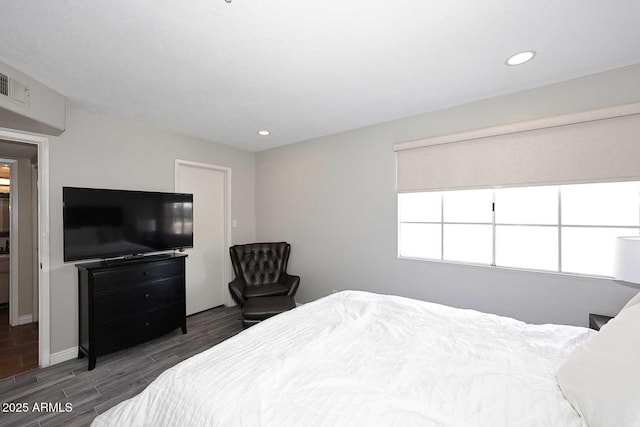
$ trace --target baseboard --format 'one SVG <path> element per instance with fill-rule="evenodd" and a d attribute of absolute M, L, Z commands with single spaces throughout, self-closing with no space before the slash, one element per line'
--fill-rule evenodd
<path fill-rule="evenodd" d="M 78 357 L 78 347 L 73 347 L 51 354 L 50 357 L 50 365 L 52 365 L 73 359 Z"/>
<path fill-rule="evenodd" d="M 27 314 L 29 315 L 23 315 L 18 317 L 18 325 L 22 325 L 32 323 L 32 314 Z"/>

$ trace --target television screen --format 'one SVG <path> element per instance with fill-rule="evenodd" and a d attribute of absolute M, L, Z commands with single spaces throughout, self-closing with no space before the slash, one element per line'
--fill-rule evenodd
<path fill-rule="evenodd" d="M 64 261 L 99 258 L 108 258 L 193 247 L 193 195 L 187 194 L 63 187 L 63 217 Z"/>

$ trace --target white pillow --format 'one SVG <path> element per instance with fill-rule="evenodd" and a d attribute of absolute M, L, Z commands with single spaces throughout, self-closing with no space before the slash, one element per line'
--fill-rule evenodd
<path fill-rule="evenodd" d="M 640 304 L 640 292 L 634 296 L 623 308 L 623 310 L 629 308 L 638 304 Z"/>
<path fill-rule="evenodd" d="M 558 382 L 565 397 L 584 418 L 589 427 L 640 427 L 640 305 L 634 305 L 620 312 L 618 316 L 607 323 L 599 332 L 595 333 L 584 343 L 576 348 L 562 363 L 557 373 Z"/>

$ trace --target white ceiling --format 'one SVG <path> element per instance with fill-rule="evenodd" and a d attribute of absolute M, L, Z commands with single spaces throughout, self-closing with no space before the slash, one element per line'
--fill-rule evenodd
<path fill-rule="evenodd" d="M 91 1 L 71 0 L 3 0 L 0 18 L 0 59 L 67 96 L 74 106 L 146 122 L 204 139 L 256 151 L 589 74 L 640 62 L 640 0 L 546 0 L 524 1 L 502 0 L 333 0 L 232 0 L 133 0 Z M 533 48 L 539 53 L 531 63 L 514 68 L 503 65 L 508 55 Z M 273 134 L 262 138 L 255 133 L 264 128 Z"/>

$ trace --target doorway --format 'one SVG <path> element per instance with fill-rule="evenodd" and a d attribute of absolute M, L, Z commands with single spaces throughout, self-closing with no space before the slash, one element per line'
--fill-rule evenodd
<path fill-rule="evenodd" d="M 38 213 L 37 197 L 33 197 L 32 193 L 37 192 L 37 173 L 35 183 L 33 170 L 37 167 L 38 157 L 38 150 L 36 145 L 4 140 L 0 140 L 0 379 L 39 367 L 39 327 L 37 322 L 38 316 L 38 276 L 36 267 L 38 260 L 37 248 L 34 252 L 34 242 L 38 235 L 37 223 L 34 219 Z"/>
<path fill-rule="evenodd" d="M 50 310 L 49 303 L 50 299 L 49 272 L 50 268 L 49 239 L 49 137 L 34 135 L 8 129 L 0 128 L 0 140 L 7 142 L 28 144 L 30 146 L 36 147 L 38 164 L 35 173 L 36 179 L 34 185 L 38 186 L 35 198 L 37 200 L 36 218 L 34 226 L 37 232 L 33 239 L 37 241 L 37 263 L 34 267 L 34 276 L 37 276 L 37 308 L 36 312 L 38 341 L 38 366 L 43 367 L 50 366 Z M 10 239 L 10 244 L 16 245 Z"/>
<path fill-rule="evenodd" d="M 181 160 L 175 160 L 175 192 L 190 193 L 194 195 L 193 221 L 194 243 L 193 248 L 188 250 L 188 257 L 186 261 L 186 313 L 190 315 L 218 306 L 229 303 L 226 290 L 229 274 L 228 249 L 230 245 L 230 222 L 231 172 L 229 168 L 206 164 Z"/>

